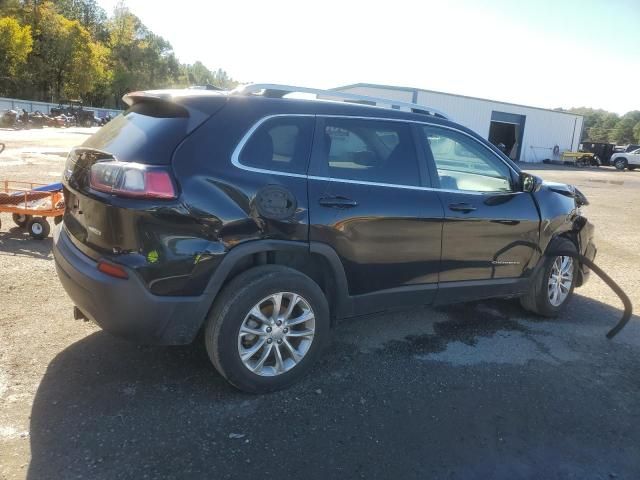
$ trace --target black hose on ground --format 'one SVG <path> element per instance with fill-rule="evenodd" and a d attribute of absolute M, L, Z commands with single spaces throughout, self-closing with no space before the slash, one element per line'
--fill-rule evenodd
<path fill-rule="evenodd" d="M 626 325 L 632 316 L 633 310 L 632 304 L 629 298 L 617 283 L 613 280 L 601 269 L 588 258 L 574 251 L 568 250 L 551 250 L 545 254 L 552 257 L 563 256 L 567 256 L 576 259 L 588 267 L 606 283 L 616 294 L 621 300 L 624 306 L 624 311 L 622 317 L 618 322 L 606 335 L 607 338 L 611 339 L 617 335 Z"/>

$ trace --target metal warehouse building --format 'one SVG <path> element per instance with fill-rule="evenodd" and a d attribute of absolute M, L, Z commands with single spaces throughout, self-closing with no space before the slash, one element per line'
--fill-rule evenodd
<path fill-rule="evenodd" d="M 512 159 L 524 162 L 537 162 L 554 158 L 554 147 L 558 146 L 559 151 L 578 151 L 583 125 L 583 116 L 540 108 L 434 91 L 410 88 L 360 83 L 336 88 L 332 90 L 413 103 L 428 106 L 443 111 L 453 120 L 473 130 L 496 145 L 503 143 L 506 147 L 506 152 Z"/>

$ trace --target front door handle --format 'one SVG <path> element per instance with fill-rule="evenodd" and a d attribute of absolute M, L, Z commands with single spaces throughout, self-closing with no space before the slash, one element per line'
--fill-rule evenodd
<path fill-rule="evenodd" d="M 323 197 L 319 199 L 319 204 L 326 207 L 337 208 L 350 208 L 355 207 L 359 204 L 357 201 L 341 196 L 331 196 L 329 197 Z"/>
<path fill-rule="evenodd" d="M 468 203 L 455 203 L 453 204 L 449 204 L 449 209 L 453 211 L 457 211 L 467 213 L 477 210 L 475 209 L 477 208 Z"/>

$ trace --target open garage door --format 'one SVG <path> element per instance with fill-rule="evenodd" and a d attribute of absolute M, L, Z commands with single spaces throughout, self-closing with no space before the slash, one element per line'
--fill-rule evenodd
<path fill-rule="evenodd" d="M 522 145 L 522 141 L 526 117 L 522 115 L 513 114 L 502 112 L 493 111 L 491 119 L 488 140 L 495 145 L 503 144 L 506 155 L 515 161 L 519 161 Z"/>

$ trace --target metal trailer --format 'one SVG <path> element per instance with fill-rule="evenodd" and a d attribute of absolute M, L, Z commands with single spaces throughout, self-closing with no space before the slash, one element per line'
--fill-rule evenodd
<path fill-rule="evenodd" d="M 61 222 L 65 207 L 61 183 L 47 185 L 38 183 L 3 180 L 0 183 L 0 212 L 11 213 L 15 224 L 22 228 L 26 228 L 30 236 L 35 239 L 44 239 L 50 234 L 50 226 L 46 217 L 53 217 L 56 224 Z"/>
<path fill-rule="evenodd" d="M 593 153 L 585 152 L 576 152 L 564 151 L 561 156 L 561 163 L 566 164 L 573 165 L 577 167 L 596 166 L 600 165 L 597 158 Z"/>

